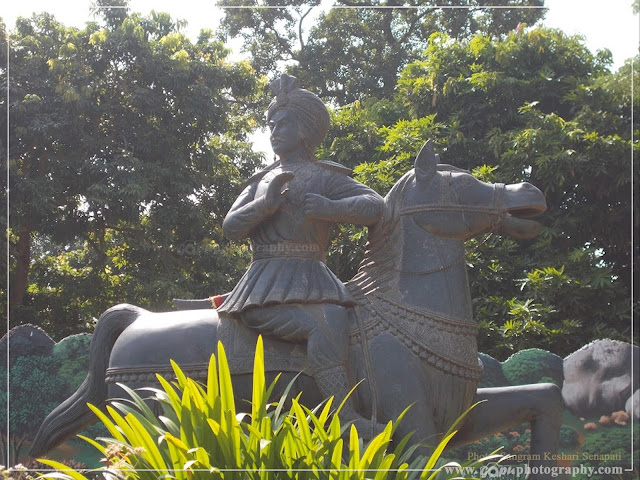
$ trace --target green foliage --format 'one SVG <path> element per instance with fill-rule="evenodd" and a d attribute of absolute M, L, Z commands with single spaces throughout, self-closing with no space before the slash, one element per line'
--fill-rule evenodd
<path fill-rule="evenodd" d="M 511 457 L 504 460 L 504 462 L 522 464 L 526 464 L 530 453 L 531 431 L 526 425 L 521 425 L 476 441 L 470 444 L 455 450 L 448 455 L 458 458 L 482 458 L 490 452 L 494 452 L 498 451 L 502 455 L 510 455 Z"/>
<path fill-rule="evenodd" d="M 6 366 L 0 367 L 0 408 L 9 413 L 9 438 L 2 439 L 10 445 L 10 457 L 2 462 L 8 465 L 15 464 L 20 457 L 25 441 L 31 440 L 44 419 L 51 411 L 75 392 L 87 375 L 91 334 L 78 334 L 66 338 L 55 344 L 50 355 L 17 355 L 12 364 L 9 374 L 9 405 L 7 401 L 7 375 Z M 11 341 L 11 351 L 20 352 L 20 341 L 23 336 L 13 335 Z M 106 432 L 98 426 L 88 428 L 87 432 L 98 435 Z M 6 415 L 0 419 L 0 430 L 7 432 Z M 6 454 L 6 448 L 1 448 L 2 455 Z"/>
<path fill-rule="evenodd" d="M 9 372 L 9 382 L 11 409 L 10 424 L 13 430 L 22 432 L 26 434 L 34 433 L 39 426 L 45 415 L 55 407 L 60 389 L 60 385 L 55 377 L 55 373 L 58 365 L 56 361 L 51 357 L 33 355 L 19 357 L 14 363 Z M 3 394 L 3 411 L 7 411 L 6 390 Z M 6 418 L 1 419 L 3 430 L 6 430 Z M 7 376 L 5 371 L 3 376 Z"/>
<path fill-rule="evenodd" d="M 162 389 L 154 389 L 154 400 L 162 406 L 163 415 L 158 417 L 137 393 L 124 386 L 131 399 L 125 402 L 115 401 L 103 411 L 91 406 L 112 437 L 98 441 L 84 438 L 104 455 L 106 464 L 102 471 L 107 470 L 121 478 L 156 479 L 159 475 L 179 479 L 208 478 L 278 478 L 387 479 L 434 478 L 440 469 L 433 470 L 442 451 L 455 432 L 455 424 L 428 459 L 418 458 L 410 464 L 407 460 L 416 447 L 407 447 L 410 435 L 394 446 L 390 443 L 397 424 L 389 422 L 384 431 L 365 445 L 354 426 L 341 425 L 339 417 L 331 414 L 332 398 L 312 411 L 292 398 L 290 411 L 285 409 L 286 392 L 276 404 L 268 401 L 276 382 L 268 386 L 265 382 L 262 339 L 258 339 L 256 350 L 253 379 L 253 394 L 249 413 L 237 412 L 226 356 L 222 344 L 218 344 L 218 355 L 211 357 L 206 385 L 201 385 L 185 376 L 179 367 L 173 364 L 177 380 L 172 384 L 158 374 Z M 70 470 L 61 463 L 49 460 L 38 460 L 65 473 L 45 474 L 44 478 L 65 478 L 86 479 L 83 474 Z"/>
<path fill-rule="evenodd" d="M 565 356 L 595 338 L 629 339 L 630 308 L 628 300 L 631 284 L 631 255 L 640 255 L 629 246 L 631 209 L 629 152 L 639 147 L 629 139 L 632 102 L 638 111 L 640 95 L 630 96 L 631 63 L 614 73 L 607 71 L 611 59 L 607 52 L 590 53 L 579 37 L 569 37 L 556 30 L 536 29 L 494 38 L 480 34 L 463 40 L 442 34 L 433 35 L 420 59 L 409 63 L 400 74 L 394 99 L 397 116 L 375 121 L 378 131 L 369 124 L 367 130 L 377 145 L 370 159 L 355 168 L 357 178 L 383 193 L 409 168 L 422 143 L 431 137 L 443 162 L 467 169 L 485 181 L 507 183 L 529 181 L 543 191 L 549 208 L 542 218 L 542 232 L 535 240 L 515 240 L 496 236 L 468 241 L 467 258 L 474 313 L 480 327 L 479 349 L 501 359 L 533 344 Z M 333 144 L 353 153 L 358 148 L 343 137 Z M 633 167 L 636 177 L 640 168 Z"/>
<path fill-rule="evenodd" d="M 56 344 L 53 350 L 53 357 L 59 366 L 56 377 L 61 387 L 61 400 L 69 397 L 80 385 L 86 376 L 89 364 L 89 348 L 92 336 L 89 334 L 79 334 L 67 337 Z"/>
<path fill-rule="evenodd" d="M 91 23 L 81 30 L 66 27 L 47 14 L 19 19 L 9 39 L 11 100 L 7 107 L 5 85 L 0 102 L 10 111 L 11 260 L 11 316 L 13 324 L 30 322 L 42 326 L 58 338 L 92 327 L 92 318 L 113 304 L 126 301 L 151 308 L 167 308 L 172 297 L 201 296 L 229 289 L 247 262 L 247 250 L 230 244 L 221 235 L 221 222 L 245 180 L 262 161 L 249 147 L 245 136 L 258 124 L 264 83 L 246 62 L 232 63 L 226 60 L 228 50 L 207 31 L 193 43 L 179 31 L 182 25 L 161 12 L 145 16 L 121 10 L 102 9 L 104 24 Z M 0 70 L 7 64 L 4 50 Z M 0 127 L 6 129 L 6 117 Z"/>
<path fill-rule="evenodd" d="M 514 354 L 503 363 L 502 368 L 505 376 L 512 385 L 522 385 L 526 384 L 539 383 L 544 380 L 551 379 L 553 383 L 561 387 L 564 381 L 563 372 L 563 360 L 556 355 L 541 349 L 535 348 L 520 351 Z"/>
<path fill-rule="evenodd" d="M 607 333 L 620 338 L 628 332 L 630 276 L 630 204 L 629 153 L 632 147 L 629 137 L 631 101 L 629 83 L 630 75 L 607 73 L 607 56 L 592 55 L 577 38 L 567 37 L 557 31 L 537 29 L 520 36 L 512 35 L 499 42 L 476 36 L 469 43 L 435 37 L 421 62 L 411 63 L 399 80 L 402 97 L 418 117 L 434 114 L 448 126 L 447 147 L 442 153 L 443 160 L 467 168 L 494 163 L 496 180 L 508 183 L 527 180 L 543 190 L 548 206 L 542 234 L 535 240 L 478 252 L 478 257 L 471 272 L 472 295 L 480 322 L 488 328 L 490 340 L 479 345 L 500 355 L 534 343 L 566 354 L 604 333 L 600 325 L 614 326 Z M 487 301 L 485 291 L 496 297 Z M 514 285 L 507 282 L 524 278 Z"/>
<path fill-rule="evenodd" d="M 576 430 L 566 425 L 562 425 L 560 429 L 559 444 L 560 448 L 569 450 L 574 451 L 578 444 L 578 434 Z"/>
<path fill-rule="evenodd" d="M 258 7 L 269 3 L 252 0 L 235 0 L 230 3 L 226 0 L 219 4 L 258 8 L 226 9 L 222 22 L 223 32 L 232 38 L 241 38 L 245 50 L 250 54 L 252 64 L 258 72 L 275 76 L 285 61 L 291 73 L 299 77 L 305 86 L 341 105 L 369 97 L 389 98 L 393 95 L 398 73 L 426 47 L 430 36 L 436 32 L 446 32 L 456 38 L 465 38 L 478 31 L 496 37 L 515 29 L 522 22 L 532 24 L 542 17 L 543 9 L 481 9 L 487 3 L 474 0 L 463 1 L 460 5 L 479 8 L 440 9 L 426 8 L 383 8 L 390 6 L 399 6 L 401 3 L 377 1 L 363 3 L 339 0 L 332 9 L 318 14 L 318 2 L 287 1 L 288 8 L 268 9 Z M 543 0 L 512 0 L 505 3 L 515 6 L 543 6 Z M 420 7 L 422 2 L 412 0 L 402 4 L 403 7 Z M 314 14 L 318 15 L 313 25 L 309 26 L 309 20 Z M 375 8 L 351 8 L 355 6 Z"/>
<path fill-rule="evenodd" d="M 52 356 L 28 355 L 18 357 L 13 364 L 8 373 L 6 367 L 0 367 L 0 409 L 4 412 L 9 412 L 10 416 L 4 415 L 0 416 L 0 429 L 3 433 L 1 439 L 0 459 L 2 464 L 11 465 L 16 464 L 26 440 L 32 439 L 43 420 L 60 402 L 63 385 L 56 378 L 56 374 L 59 364 Z M 8 392 L 7 389 L 7 372 L 8 376 Z M 6 433 L 11 434 L 7 439 Z"/>
<path fill-rule="evenodd" d="M 596 468 L 596 473 L 598 467 L 620 467 L 624 470 L 629 469 L 634 461 L 640 457 L 640 448 L 637 442 L 632 443 L 631 438 L 633 427 L 633 435 L 636 439 L 640 433 L 640 423 L 632 422 L 625 426 L 612 425 L 608 427 L 602 427 L 593 432 L 589 432 L 583 442 L 580 457 L 575 463 Z M 623 473 L 619 478 L 624 479 L 637 478 L 637 472 L 632 472 Z M 595 474 L 589 478 L 604 480 L 611 477 Z M 574 478 L 583 479 L 587 476 L 579 475 Z"/>

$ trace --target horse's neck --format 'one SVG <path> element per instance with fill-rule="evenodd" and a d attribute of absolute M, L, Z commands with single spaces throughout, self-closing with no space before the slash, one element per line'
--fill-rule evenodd
<path fill-rule="evenodd" d="M 440 237 L 428 233 L 418 227 L 406 217 L 403 232 L 403 246 L 397 280 L 397 289 L 401 301 L 415 308 L 422 309 L 470 322 L 472 321 L 471 302 L 464 252 L 464 243 L 458 240 Z"/>
<path fill-rule="evenodd" d="M 383 239 L 379 232 L 374 232 L 371 244 L 358 275 L 350 282 L 353 288 L 364 295 L 384 297 L 391 302 L 407 306 L 421 311 L 437 313 L 446 317 L 466 322 L 473 322 L 469 289 L 465 263 L 463 242 L 434 236 L 422 231 L 411 231 L 416 228 L 407 217 L 402 228 L 395 228 L 392 233 L 387 232 Z"/>
<path fill-rule="evenodd" d="M 403 228 L 396 228 L 391 235 L 381 236 L 379 230 L 374 232 L 373 240 L 358 275 L 347 285 L 361 307 L 360 311 L 364 322 L 353 331 L 356 339 L 365 332 L 388 332 L 408 348 L 423 361 L 441 371 L 477 382 L 481 375 L 482 367 L 478 365 L 477 350 L 477 328 L 471 316 L 471 305 L 462 245 L 457 249 L 450 247 L 441 252 L 433 251 L 425 241 L 416 249 L 422 254 L 416 259 L 405 258 L 403 254 L 409 246 L 407 240 L 415 241 L 418 237 L 414 235 L 407 239 L 402 238 Z"/>
<path fill-rule="evenodd" d="M 400 302 L 416 309 L 440 314 L 444 316 L 467 322 L 473 322 L 470 295 L 466 270 L 463 258 L 462 263 L 456 260 L 456 265 L 445 266 L 445 270 L 426 273 L 406 272 L 399 272 L 397 283 L 397 295 Z"/>
<path fill-rule="evenodd" d="M 358 273 L 350 283 L 352 289 L 365 296 L 386 297 L 389 301 L 427 312 L 431 312 L 468 323 L 472 322 L 471 301 L 465 262 L 463 241 L 449 236 L 436 235 L 442 228 L 430 233 L 430 228 L 421 228 L 414 219 L 414 214 L 404 214 L 402 210 L 410 206 L 418 206 L 432 203 L 452 205 L 457 203 L 457 198 L 451 187 L 450 175 L 439 174 L 434 178 L 427 191 L 423 191 L 421 196 L 415 197 L 415 182 L 412 175 L 407 174 L 395 185 L 385 199 L 386 208 L 383 220 L 370 229 L 368 248 Z M 446 221 L 456 223 L 463 219 L 453 218 L 449 212 Z"/>

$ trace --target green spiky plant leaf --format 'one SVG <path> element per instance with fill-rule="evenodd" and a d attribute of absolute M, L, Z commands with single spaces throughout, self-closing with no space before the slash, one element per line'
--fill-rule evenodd
<path fill-rule="evenodd" d="M 435 465 L 448 442 L 455 434 L 456 421 L 430 458 L 416 457 L 415 453 L 419 445 L 410 445 L 410 434 L 391 446 L 391 440 L 406 411 L 394 422 L 388 422 L 384 431 L 365 444 L 354 426 L 341 425 L 339 417 L 332 410 L 332 398 L 312 410 L 301 404 L 297 398 L 287 399 L 293 380 L 276 403 L 269 402 L 278 378 L 268 386 L 265 379 L 263 342 L 258 338 L 255 355 L 252 400 L 247 413 L 237 412 L 229 367 L 223 345 L 219 343 L 216 355 L 211 356 L 206 384 L 202 385 L 187 377 L 177 364 L 172 362 L 175 378 L 173 383 L 157 375 L 161 388 L 146 388 L 162 409 L 162 415 L 156 415 L 142 396 L 124 385 L 120 385 L 130 398 L 124 401 L 113 401 L 104 412 L 94 406 L 90 406 L 112 437 L 94 439 L 81 437 L 103 453 L 105 465 L 98 471 L 108 470 L 115 478 L 149 480 L 168 478 L 179 480 L 212 479 L 253 479 L 260 480 L 284 478 L 345 480 L 432 479 L 443 469 Z M 41 478 L 88 479 L 81 473 L 70 470 L 61 463 L 44 459 L 39 460 L 57 471 L 43 474 Z"/>

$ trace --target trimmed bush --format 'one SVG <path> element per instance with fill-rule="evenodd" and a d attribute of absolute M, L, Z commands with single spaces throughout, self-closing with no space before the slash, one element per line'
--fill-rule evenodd
<path fill-rule="evenodd" d="M 17 357 L 9 372 L 9 381 L 10 397 L 8 398 L 6 387 L 7 371 L 5 367 L 0 367 L 0 378 L 4 382 L 0 386 L 0 411 L 6 412 L 9 406 L 9 425 L 7 425 L 7 415 L 0 415 L 0 430 L 11 434 L 9 438 L 3 435 L 0 453 L 0 464 L 13 465 L 17 463 L 26 441 L 32 439 L 46 415 L 57 406 L 61 388 L 55 376 L 58 368 L 57 362 L 50 356 L 29 355 Z M 9 444 L 8 456 L 5 441 Z"/>
<path fill-rule="evenodd" d="M 561 357 L 541 349 L 534 348 L 520 351 L 508 358 L 502 365 L 502 371 L 509 382 L 513 385 L 520 385 L 538 383 L 550 380 L 561 388 L 564 380 L 563 369 L 563 361 Z"/>
<path fill-rule="evenodd" d="M 53 356 L 60 366 L 57 375 L 58 379 L 62 384 L 62 391 L 60 403 L 74 393 L 87 375 L 89 360 L 89 348 L 92 336 L 91 334 L 84 333 L 66 337 L 53 347 Z"/>
<path fill-rule="evenodd" d="M 577 431 L 573 428 L 566 425 L 562 425 L 560 429 L 560 433 L 559 444 L 561 448 L 569 450 L 573 450 L 577 447 L 578 443 L 578 435 Z"/>
<path fill-rule="evenodd" d="M 596 468 L 601 467 L 620 467 L 624 470 L 630 468 L 632 463 L 632 454 L 637 466 L 637 460 L 640 456 L 640 446 L 637 440 L 640 436 L 640 423 L 634 422 L 626 426 L 613 425 L 608 427 L 603 427 L 594 432 L 588 433 L 582 445 L 582 449 L 579 460 L 573 464 L 577 465 L 582 464 Z M 638 476 L 633 472 L 627 472 L 616 478 L 627 479 L 634 479 Z M 599 480 L 609 479 L 611 476 L 594 475 L 588 478 Z M 631 451 L 631 428 L 633 428 L 633 433 L 636 440 Z M 582 480 L 588 477 L 579 475 L 575 478 Z"/>

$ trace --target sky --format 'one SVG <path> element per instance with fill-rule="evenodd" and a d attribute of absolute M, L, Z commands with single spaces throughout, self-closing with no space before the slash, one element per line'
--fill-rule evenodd
<path fill-rule="evenodd" d="M 638 15 L 633 15 L 631 5 L 633 0 L 611 0 L 604 2 L 600 0 L 546 0 L 545 5 L 548 9 L 544 23 L 547 26 L 561 29 L 567 33 L 584 35 L 587 46 L 593 51 L 605 48 L 612 50 L 614 61 L 614 69 L 622 65 L 626 59 L 638 53 L 640 29 Z M 210 0 L 205 2 L 194 0 L 130 0 L 132 10 L 146 14 L 152 10 L 169 12 L 174 18 L 186 19 L 188 23 L 187 34 L 194 39 L 201 28 L 215 28 L 222 14 L 221 8 L 215 6 L 215 0 Z M 65 25 L 83 27 L 85 22 L 92 19 L 90 12 L 90 0 L 70 0 L 66 1 L 34 0 L 14 1 L 6 0 L 0 10 L 0 15 L 11 30 L 18 16 L 29 16 L 34 12 L 46 11 L 52 14 Z"/>
<path fill-rule="evenodd" d="M 601 0 L 546 0 L 545 5 L 548 9 L 543 24 L 549 27 L 558 28 L 571 35 L 578 34 L 584 36 L 587 47 L 593 52 L 607 47 L 613 54 L 613 71 L 623 65 L 625 60 L 637 54 L 640 41 L 640 25 L 638 16 L 632 13 L 632 0 L 609 0 L 605 3 Z M 215 29 L 222 15 L 222 9 L 216 6 L 216 0 L 203 1 L 191 0 L 130 0 L 131 10 L 147 15 L 151 10 L 169 12 L 173 18 L 186 20 L 188 24 L 185 33 L 194 40 L 202 28 Z M 93 20 L 90 11 L 91 0 L 70 0 L 66 1 L 34 0 L 14 1 L 6 0 L 0 10 L 0 14 L 10 32 L 19 16 L 28 17 L 33 13 L 46 11 L 54 15 L 56 19 L 66 25 L 82 28 L 87 21 Z M 252 138 L 255 149 L 271 155 L 266 132 L 256 132 Z M 323 5 L 332 3 L 331 0 L 324 0 Z M 430 2 L 424 4 L 437 4 L 437 1 Z"/>

